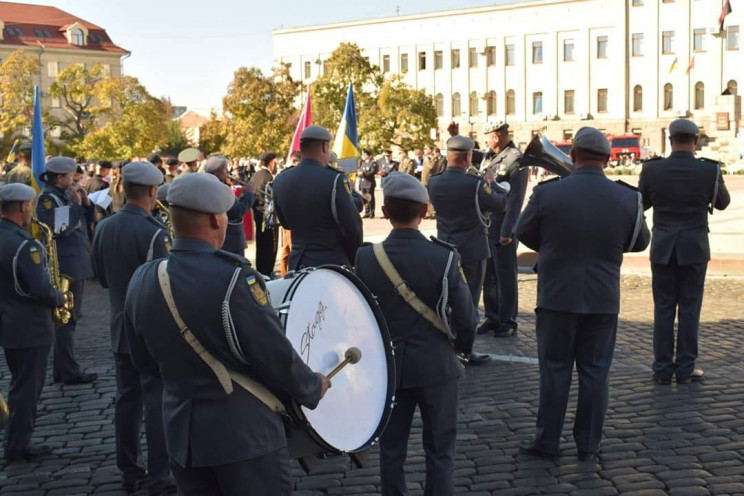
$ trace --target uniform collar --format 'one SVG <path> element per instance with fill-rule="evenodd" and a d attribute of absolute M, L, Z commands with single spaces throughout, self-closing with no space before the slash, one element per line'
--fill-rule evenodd
<path fill-rule="evenodd" d="M 0 227 L 11 230 L 21 231 L 26 232 L 23 228 L 14 222 L 8 219 L 4 218 L 0 219 Z"/>
<path fill-rule="evenodd" d="M 305 165 L 312 166 L 325 167 L 325 165 L 318 161 L 313 159 L 307 158 L 303 158 L 299 164 L 297 165 L 300 166 Z"/>
<path fill-rule="evenodd" d="M 686 151 L 672 151 L 668 158 L 695 158 L 694 153 Z"/>
<path fill-rule="evenodd" d="M 463 174 L 467 172 L 465 170 L 458 167 L 452 166 L 448 163 L 447 166 L 445 170 L 445 172 L 450 173 L 461 173 Z"/>
<path fill-rule="evenodd" d="M 188 238 L 176 238 L 173 242 L 171 251 L 188 251 L 208 253 L 212 253 L 217 250 L 209 243 L 200 239 Z"/>
<path fill-rule="evenodd" d="M 425 236 L 417 229 L 407 228 L 395 228 L 389 233 L 388 239 L 419 239 L 426 240 Z"/>
<path fill-rule="evenodd" d="M 63 190 L 55 186 L 48 183 L 45 183 L 44 187 L 43 189 L 49 192 L 57 194 L 59 196 L 66 197 L 68 192 L 67 190 Z"/>
<path fill-rule="evenodd" d="M 143 209 L 137 206 L 127 203 L 121 208 L 121 211 L 136 215 L 144 216 L 148 216 L 148 213 Z"/>
<path fill-rule="evenodd" d="M 579 169 L 574 169 L 571 173 L 571 175 L 585 175 L 583 174 L 592 175 L 598 175 L 605 176 L 604 170 L 593 167 L 584 167 Z"/>

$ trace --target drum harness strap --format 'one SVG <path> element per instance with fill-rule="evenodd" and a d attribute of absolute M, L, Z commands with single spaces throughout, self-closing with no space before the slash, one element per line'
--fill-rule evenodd
<path fill-rule="evenodd" d="M 233 391 L 233 381 L 255 396 L 271 410 L 282 415 L 286 413 L 286 409 L 279 399 L 264 386 L 248 376 L 229 369 L 204 348 L 193 333 L 182 319 L 175 303 L 170 283 L 170 279 L 167 273 L 167 260 L 159 263 L 158 268 L 158 277 L 162 293 L 173 317 L 180 330 L 181 335 L 194 351 L 214 373 L 227 395 L 231 395 Z"/>
<path fill-rule="evenodd" d="M 633 233 L 627 250 L 630 251 L 635 244 L 640 233 L 643 223 L 643 205 L 642 196 L 641 192 L 637 192 L 637 211 L 636 220 Z"/>
<path fill-rule="evenodd" d="M 419 314 L 436 328 L 447 336 L 451 340 L 455 339 L 447 323 L 446 318 L 441 317 L 416 295 L 405 280 L 401 276 L 394 266 L 384 249 L 382 243 L 375 243 L 373 246 L 373 251 L 378 263 L 394 286 L 395 291 Z M 450 253 L 443 282 L 444 286 L 443 292 L 448 292 L 448 283 L 447 276 L 454 256 L 454 252 L 450 251 Z M 446 297 L 442 301 L 442 306 L 446 308 Z M 442 316 L 447 315 L 443 309 Z"/>

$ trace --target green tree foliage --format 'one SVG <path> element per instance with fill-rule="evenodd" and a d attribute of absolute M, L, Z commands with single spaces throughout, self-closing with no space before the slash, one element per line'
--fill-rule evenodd
<path fill-rule="evenodd" d="M 103 110 L 95 99 L 96 86 L 109 76 L 105 75 L 102 64 L 96 64 L 90 70 L 82 65 L 75 64 L 66 67 L 59 73 L 55 81 L 49 88 L 49 94 L 53 97 L 59 98 L 61 102 L 63 115 L 59 116 L 51 115 L 48 122 L 50 127 L 59 127 L 61 131 L 60 138 L 69 146 L 73 148 L 83 141 L 98 113 Z"/>
<path fill-rule="evenodd" d="M 0 107 L 0 132 L 3 136 L 0 140 L 0 148 L 5 156 L 8 152 L 16 136 L 25 128 L 30 128 L 33 116 L 34 85 L 38 80 L 40 65 L 37 56 L 22 50 L 16 50 L 0 65 L 0 92 L 2 103 Z"/>
<path fill-rule="evenodd" d="M 213 109 L 210 113 L 210 120 L 204 125 L 200 127 L 199 138 L 199 148 L 206 156 L 217 153 L 224 153 L 222 149 L 226 139 L 226 127 L 222 119 L 217 116 L 216 112 Z"/>
<path fill-rule="evenodd" d="M 160 147 L 160 152 L 166 155 L 177 156 L 180 151 L 191 146 L 191 145 L 178 120 L 171 120 L 167 122 L 166 127 L 167 136 L 165 144 Z"/>

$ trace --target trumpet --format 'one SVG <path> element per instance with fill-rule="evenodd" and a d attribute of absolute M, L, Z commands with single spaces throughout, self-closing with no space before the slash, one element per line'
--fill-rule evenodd
<path fill-rule="evenodd" d="M 174 236 L 173 227 L 169 210 L 161 201 L 157 200 L 156 201 L 155 209 L 159 212 L 162 221 L 166 224 L 168 233 L 173 239 Z"/>
<path fill-rule="evenodd" d="M 466 173 L 480 178 L 485 179 L 488 169 L 481 170 L 472 165 L 467 169 Z M 510 183 L 506 181 L 496 182 L 495 179 L 491 182 L 495 185 L 503 189 L 508 194 L 510 190 Z"/>
<path fill-rule="evenodd" d="M 248 182 L 231 175 L 228 175 L 228 178 L 233 182 L 241 185 L 246 186 L 250 183 Z"/>
<path fill-rule="evenodd" d="M 59 325 L 63 325 L 68 324 L 72 316 L 72 311 L 74 307 L 74 295 L 71 290 L 72 279 L 69 277 L 60 273 L 57 253 L 56 242 L 53 237 L 53 232 L 49 226 L 35 218 L 32 218 L 32 223 L 38 227 L 39 235 L 38 239 L 43 245 L 47 253 L 48 259 L 48 263 L 52 286 L 59 291 L 63 293 L 64 299 L 62 306 L 54 308 L 53 313 L 53 319 Z"/>

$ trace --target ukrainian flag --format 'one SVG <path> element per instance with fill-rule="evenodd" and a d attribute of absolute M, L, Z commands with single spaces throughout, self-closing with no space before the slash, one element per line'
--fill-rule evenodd
<path fill-rule="evenodd" d="M 34 110 L 32 130 L 32 172 L 31 185 L 36 189 L 37 193 L 41 191 L 42 183 L 40 176 L 45 171 L 45 151 L 44 134 L 41 117 L 41 108 L 39 87 L 36 85 L 34 97 Z"/>
<path fill-rule="evenodd" d="M 16 139 L 13 144 L 11 149 L 7 157 L 6 162 L 9 163 L 14 163 L 16 160 L 16 156 L 17 146 L 19 142 L 19 139 Z"/>
<path fill-rule="evenodd" d="M 356 172 L 359 153 L 358 148 L 358 143 L 357 120 L 352 84 L 350 83 L 348 89 L 347 99 L 343 116 L 337 132 L 332 150 L 338 156 L 338 166 L 348 173 L 352 172 Z"/>

